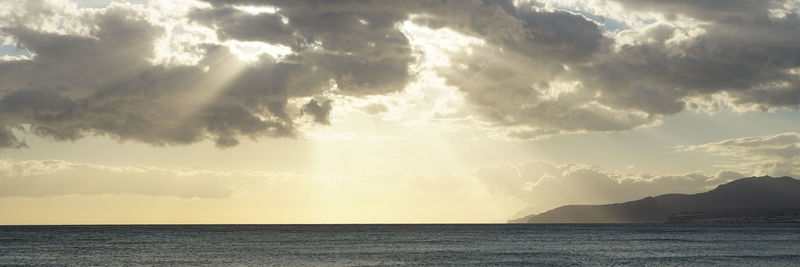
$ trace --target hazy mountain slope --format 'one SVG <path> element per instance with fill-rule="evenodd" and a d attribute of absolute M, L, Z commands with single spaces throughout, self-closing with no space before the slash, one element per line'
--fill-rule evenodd
<path fill-rule="evenodd" d="M 527 216 L 509 222 L 516 223 L 654 223 L 667 221 L 670 216 L 677 213 L 697 212 L 740 211 L 759 209 L 775 210 L 790 209 L 800 209 L 800 181 L 789 177 L 772 178 L 768 176 L 744 178 L 721 185 L 713 190 L 707 192 L 689 195 L 685 194 L 669 194 L 621 203 L 602 205 L 577 205 L 563 206 L 540 214 Z"/>

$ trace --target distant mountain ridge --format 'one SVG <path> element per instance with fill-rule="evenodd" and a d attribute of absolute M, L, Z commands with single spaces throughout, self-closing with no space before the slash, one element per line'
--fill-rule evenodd
<path fill-rule="evenodd" d="M 668 194 L 621 203 L 601 205 L 571 205 L 559 207 L 546 212 L 509 221 L 511 223 L 652 223 L 675 222 L 729 222 L 776 222 L 800 220 L 800 181 L 790 177 L 773 178 L 769 176 L 743 178 L 721 185 L 710 191 L 696 194 Z"/>

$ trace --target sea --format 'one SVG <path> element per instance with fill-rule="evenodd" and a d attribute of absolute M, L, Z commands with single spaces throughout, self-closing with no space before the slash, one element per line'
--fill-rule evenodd
<path fill-rule="evenodd" d="M 564 266 L 568 265 L 599 266 L 632 265 L 636 266 L 711 265 L 740 266 L 800 266 L 800 224 L 513 224 L 359 224 L 355 225 L 102 225 L 80 226 L 0 226 L 0 265 L 101 265 L 204 265 L 223 266 L 227 265 L 328 266 L 440 265 L 517 266 Z"/>

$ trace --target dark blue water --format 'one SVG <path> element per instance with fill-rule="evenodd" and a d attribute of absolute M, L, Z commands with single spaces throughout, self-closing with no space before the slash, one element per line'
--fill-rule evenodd
<path fill-rule="evenodd" d="M 118 226 L 0 226 L 0 264 L 29 265 L 306 265 L 590 265 L 755 265 L 763 266 L 800 265 L 800 224 L 712 225 L 497 225 L 224 225 Z"/>

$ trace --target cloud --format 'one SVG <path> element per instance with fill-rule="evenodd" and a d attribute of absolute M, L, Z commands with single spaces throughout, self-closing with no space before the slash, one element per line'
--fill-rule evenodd
<path fill-rule="evenodd" d="M 310 63 L 319 69 L 318 74 L 334 79 L 338 89 L 344 94 L 357 95 L 386 93 L 401 90 L 410 78 L 409 65 L 413 60 L 408 39 L 395 25 L 406 18 L 407 14 L 402 11 L 393 11 L 388 8 L 371 8 L 354 3 L 350 5 L 343 3 L 332 4 L 328 3 L 285 2 L 273 3 L 266 1 L 244 2 L 219 1 L 213 2 L 214 8 L 197 10 L 190 14 L 190 18 L 203 24 L 213 26 L 221 38 L 249 41 L 259 41 L 290 46 L 297 60 Z M 277 12 L 253 14 L 239 8 L 234 4 L 269 5 L 274 4 Z"/>
<path fill-rule="evenodd" d="M 37 13 L 59 13 L 49 2 L 23 2 L 10 9 L 23 9 L 32 16 L 7 17 L 1 25 L 3 34 L 14 41 L 17 46 L 35 55 L 32 60 L 0 61 L 0 94 L 0 125 L 4 130 L 2 145 L 6 147 L 21 147 L 9 128 L 21 126 L 28 132 L 55 140 L 75 140 L 87 135 L 99 134 L 122 140 L 133 140 L 158 145 L 182 145 L 212 139 L 220 148 L 236 145 L 241 136 L 254 138 L 296 136 L 296 119 L 305 113 L 313 115 L 315 123 L 329 124 L 330 103 L 325 101 L 293 106 L 291 99 L 317 96 L 331 89 L 330 81 L 335 79 L 335 88 L 342 94 L 358 96 L 401 90 L 409 76 L 408 67 L 411 59 L 405 36 L 393 27 L 391 16 L 350 13 L 322 15 L 318 18 L 292 17 L 294 30 L 304 30 L 300 37 L 307 42 L 295 47 L 291 55 L 279 59 L 264 53 L 256 63 L 243 62 L 226 43 L 209 40 L 192 44 L 202 55 L 196 64 L 182 65 L 155 64 L 159 42 L 173 33 L 135 5 L 114 5 L 98 10 L 79 9 L 69 5 L 71 13 L 62 20 L 71 22 L 70 26 L 89 29 L 55 32 L 36 27 Z M 236 11 L 237 17 L 224 20 L 233 21 L 260 15 L 241 14 L 239 10 L 223 7 L 227 12 L 215 12 L 210 20 Z M 254 34 L 267 39 L 233 35 L 244 41 L 269 39 L 274 45 L 283 43 L 263 35 L 263 30 Z M 239 24 L 261 29 L 261 24 L 250 24 L 245 20 Z M 338 26 L 326 30 L 335 19 Z"/>
<path fill-rule="evenodd" d="M 73 218 L 76 222 L 97 216 L 106 220 L 129 222 L 132 212 L 139 218 L 156 218 L 141 223 L 156 223 L 177 214 L 180 220 L 212 220 L 218 223 L 237 218 L 241 221 L 252 221 L 266 223 L 288 223 L 311 222 L 320 223 L 377 222 L 385 223 L 398 222 L 418 223 L 423 222 L 501 222 L 518 207 L 519 203 L 489 194 L 473 179 L 468 179 L 464 174 L 387 172 L 349 173 L 345 174 L 272 172 L 161 168 L 148 166 L 119 166 L 77 163 L 58 160 L 28 160 L 24 161 L 0 160 L 0 209 L 5 214 L 16 214 L 2 219 L 31 223 L 45 213 L 48 219 L 66 220 Z"/>
<path fill-rule="evenodd" d="M 329 125 L 331 110 L 324 101 L 311 103 L 296 100 L 342 97 L 391 96 L 419 79 L 421 71 L 433 71 L 462 94 L 467 105 L 447 113 L 472 118 L 476 113 L 482 122 L 516 139 L 534 139 L 558 134 L 620 131 L 655 125 L 672 115 L 691 109 L 713 112 L 727 107 L 738 111 L 795 108 L 800 104 L 800 39 L 800 20 L 795 3 L 788 1 L 550 1 L 543 2 L 477 1 L 188 1 L 184 8 L 169 7 L 169 1 L 154 1 L 148 6 L 115 3 L 101 9 L 83 9 L 68 1 L 45 1 L 14 1 L 0 9 L 0 37 L 33 55 L 28 59 L 0 61 L 0 147 L 25 147 L 10 129 L 18 129 L 54 140 L 75 140 L 87 135 L 104 135 L 121 140 L 134 140 L 155 145 L 184 145 L 211 139 L 220 147 L 235 146 L 240 138 L 296 137 L 304 115 L 311 115 L 316 124 Z M 420 60 L 437 52 L 413 47 L 407 24 L 434 29 L 446 29 L 481 41 L 468 44 L 466 49 L 442 49 L 450 58 L 433 67 L 423 66 Z M 627 26 L 610 32 L 600 21 L 605 5 L 630 15 L 616 18 Z M 371 113 L 386 112 L 376 107 Z"/>
<path fill-rule="evenodd" d="M 318 100 L 312 99 L 303 107 L 303 112 L 311 115 L 315 123 L 323 124 L 328 125 L 331 123 L 329 118 L 332 107 L 331 100 L 327 99 Z"/>
<path fill-rule="evenodd" d="M 721 0 L 701 1 L 681 0 L 659 1 L 616 0 L 625 6 L 637 11 L 646 11 L 660 13 L 669 18 L 675 19 L 679 15 L 687 15 L 698 19 L 710 21 L 717 21 L 735 18 L 758 18 L 764 15 L 768 8 L 776 4 L 789 1 L 773 1 L 739 0 L 729 1 Z"/>
<path fill-rule="evenodd" d="M 649 113 L 634 106 L 613 106 L 602 99 L 603 90 L 581 80 L 575 73 L 574 67 L 593 63 L 599 55 L 611 53 L 610 46 L 613 40 L 605 36 L 598 25 L 582 16 L 567 12 L 539 10 L 529 5 L 519 5 L 509 15 L 521 25 L 522 34 L 491 38 L 480 36 L 490 41 L 486 45 L 451 54 L 454 66 L 436 70 L 445 77 L 450 85 L 457 87 L 466 94 L 469 101 L 483 117 L 498 126 L 506 128 L 506 136 L 521 139 L 533 139 L 551 135 L 592 131 L 620 131 L 659 123 L 662 118 L 660 114 Z"/>
<path fill-rule="evenodd" d="M 158 145 L 183 145 L 210 139 L 221 147 L 237 145 L 239 137 L 297 137 L 296 120 L 304 114 L 311 114 L 317 124 L 329 124 L 330 103 L 326 101 L 295 105 L 292 99 L 318 96 L 327 91 L 350 96 L 380 94 L 401 90 L 410 78 L 409 65 L 413 59 L 406 36 L 395 25 L 407 15 L 384 10 L 356 12 L 347 7 L 320 13 L 309 7 L 281 7 L 282 15 L 266 13 L 251 14 L 229 5 L 194 10 L 183 17 L 173 14 L 154 14 L 141 5 L 114 4 L 102 9 L 81 9 L 68 2 L 16 1 L 3 10 L 24 9 L 24 17 L 10 12 L 0 20 L 1 34 L 35 56 L 32 60 L 0 61 L 0 102 L 4 103 L 0 120 L 4 147 L 21 147 L 8 129 L 21 126 L 28 132 L 56 140 L 74 140 L 97 133 L 121 140 L 133 140 Z M 162 59 L 164 39 L 177 49 L 176 54 L 189 53 L 190 59 Z M 197 28 L 206 26 L 217 28 L 220 40 L 213 36 L 195 40 Z M 291 46 L 289 54 L 276 57 L 270 50 L 282 45 Z M 60 106 L 48 107 L 54 101 L 60 101 Z M 243 51 L 255 47 L 262 51 Z M 241 53 L 249 53 L 245 62 Z M 264 27 L 268 21 L 275 27 Z"/>
<path fill-rule="evenodd" d="M 733 159 L 733 163 L 724 166 L 747 172 L 751 172 L 755 175 L 788 176 L 796 176 L 800 174 L 800 140 L 800 133 L 794 132 L 788 132 L 779 134 L 751 137 L 735 138 L 709 143 L 677 148 L 681 151 L 699 151 L 718 155 Z"/>
<path fill-rule="evenodd" d="M 664 118 L 691 108 L 713 112 L 723 108 L 738 110 L 795 108 L 800 104 L 797 72 L 799 55 L 796 51 L 800 44 L 788 36 L 796 36 L 799 23 L 795 9 L 783 9 L 782 17 L 770 16 L 772 8 L 784 2 L 768 4 L 764 1 L 737 1 L 731 5 L 677 1 L 607 1 L 609 5 L 616 4 L 633 13 L 656 13 L 655 20 L 615 33 L 606 32 L 596 22 L 577 12 L 550 7 L 544 8 L 534 3 L 497 7 L 493 11 L 506 13 L 499 22 L 475 20 L 465 26 L 444 19 L 424 18 L 416 21 L 431 27 L 448 27 L 488 41 L 486 45 L 454 53 L 451 57 L 455 64 L 436 70 L 467 95 L 469 101 L 485 119 L 506 130 L 507 136 L 524 139 L 537 138 L 557 134 L 597 131 L 618 131 L 659 124 Z M 480 30 L 493 27 L 486 24 L 516 25 L 502 32 L 515 32 L 506 36 Z M 572 1 L 598 5 L 598 1 Z"/>
<path fill-rule="evenodd" d="M 364 106 L 360 108 L 366 113 L 372 115 L 374 115 L 387 112 L 389 111 L 389 109 L 385 104 L 381 103 L 371 103 Z"/>
<path fill-rule="evenodd" d="M 643 174 L 629 174 L 582 164 L 557 164 L 546 162 L 526 162 L 521 164 L 509 165 L 499 165 L 480 168 L 475 171 L 474 176 L 493 193 L 514 198 L 533 206 L 536 212 L 542 212 L 562 205 L 615 203 L 633 200 L 645 197 L 669 193 L 696 193 L 710 190 L 715 186 L 731 180 L 744 177 L 742 174 L 730 171 L 722 172 L 712 176 L 696 173 L 659 175 Z"/>
<path fill-rule="evenodd" d="M 27 144 L 23 141 L 18 139 L 13 133 L 10 129 L 4 128 L 0 128 L 0 147 L 7 148 L 18 148 L 27 147 Z"/>
<path fill-rule="evenodd" d="M 730 97 L 730 102 L 725 104 L 733 107 L 751 105 L 763 110 L 785 107 L 797 108 L 798 102 L 798 77 L 789 73 L 797 67 L 800 55 L 795 52 L 800 43 L 784 36 L 798 35 L 796 28 L 800 21 L 794 18 L 772 20 L 732 22 L 714 22 L 700 26 L 704 33 L 691 39 L 675 41 L 680 28 L 665 24 L 645 30 L 640 38 L 647 38 L 650 42 L 622 46 L 618 51 L 589 66 L 580 68 L 580 75 L 586 84 L 591 84 L 601 89 L 603 94 L 601 100 L 615 107 L 633 107 L 652 114 L 674 114 L 685 110 L 688 99 L 701 99 L 717 94 L 724 94 Z"/>
<path fill-rule="evenodd" d="M 219 172 L 203 170 L 174 170 L 150 167 L 114 166 L 75 163 L 58 160 L 42 160 L 16 161 L 0 160 L 0 197 L 41 197 L 69 195 L 127 194 L 153 196 L 172 196 L 182 198 L 229 198 L 240 188 L 257 181 L 275 179 L 275 176 L 257 173 L 233 172 Z"/>
<path fill-rule="evenodd" d="M 448 82 L 464 91 L 469 99 L 488 120 L 508 128 L 508 136 L 525 139 L 563 133 L 593 131 L 618 131 L 657 124 L 665 117 L 691 108 L 730 107 L 735 110 L 793 108 L 800 104 L 799 75 L 795 74 L 800 62 L 800 54 L 796 53 L 800 43 L 791 37 L 799 34 L 800 24 L 797 14 L 790 11 L 783 17 L 769 17 L 768 1 L 739 1 L 731 4 L 687 3 L 680 1 L 619 1 L 632 12 L 655 12 L 664 15 L 662 20 L 615 34 L 603 33 L 601 27 L 582 15 L 558 10 L 520 4 L 512 14 L 522 22 L 527 33 L 520 38 L 489 41 L 487 46 L 456 55 L 457 68 L 442 70 Z M 621 37 L 633 38 L 633 42 L 625 41 Z M 713 103 L 723 101 L 723 105 Z"/>
<path fill-rule="evenodd" d="M 0 124 L 6 128 L 24 125 L 31 133 L 57 140 L 74 140 L 89 134 L 103 134 L 122 140 L 130 139 L 157 145 L 188 144 L 211 138 L 221 147 L 235 145 L 239 136 L 259 137 L 266 136 L 278 137 L 296 135 L 293 119 L 300 114 L 299 109 L 287 106 L 288 99 L 314 95 L 324 90 L 328 80 L 316 75 L 311 65 L 294 62 L 280 62 L 267 58 L 254 64 L 242 62 L 225 47 L 217 44 L 202 44 L 205 55 L 196 65 L 180 66 L 163 66 L 152 63 L 155 44 L 164 33 L 163 28 L 150 22 L 144 15 L 127 6 L 113 6 L 94 12 L 86 11 L 85 18 L 96 26 L 87 36 L 44 32 L 22 26 L 5 26 L 1 31 L 13 37 L 18 46 L 31 51 L 35 56 L 32 60 L 24 61 L 0 62 L 0 80 L 4 94 L 0 99 Z M 3 136 L 7 139 L 1 144 L 14 144 L 11 134 Z"/>

